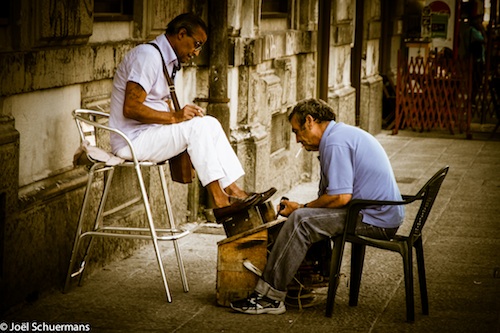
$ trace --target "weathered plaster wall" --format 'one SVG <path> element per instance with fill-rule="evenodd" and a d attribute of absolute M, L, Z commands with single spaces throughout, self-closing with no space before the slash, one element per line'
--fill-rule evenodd
<path fill-rule="evenodd" d="M 79 144 L 79 139 L 74 122 L 71 115 L 72 110 L 80 107 L 80 85 L 73 85 L 65 87 L 38 91 L 10 96 L 5 99 L 3 111 L 16 119 L 16 128 L 20 134 L 20 155 L 19 186 L 24 186 L 48 177 L 52 174 L 72 166 L 72 156 L 75 149 Z"/>
<path fill-rule="evenodd" d="M 92 1 L 48 0 L 37 1 L 23 0 L 13 3 L 13 26 L 0 26 L 0 133 L 0 169 L 2 176 L 0 185 L 0 312 L 26 299 L 35 298 L 41 293 L 54 288 L 61 289 L 64 281 L 87 174 L 81 167 L 72 169 L 72 157 L 80 141 L 71 114 L 72 110 L 81 107 L 95 108 L 99 106 L 108 109 L 112 77 L 124 54 L 134 46 L 164 31 L 166 19 L 186 10 L 186 7 L 159 0 L 144 3 L 137 7 L 136 24 L 119 22 L 95 23 L 92 16 Z M 89 271 L 117 257 L 122 257 L 141 244 L 140 242 L 107 240 L 97 242 Z M 137 193 L 133 172 L 116 174 L 116 183 L 109 201 L 110 206 L 115 206 Z M 191 213 L 187 200 L 189 186 L 169 183 L 177 222 L 186 222 Z M 179 77 L 188 87 L 180 98 L 192 100 L 196 93 L 196 71 L 188 69 Z M 145 173 L 154 207 L 161 207 L 161 197 L 156 174 Z M 144 222 L 144 215 L 139 206 L 117 219 L 123 223 L 136 225 Z M 91 207 L 97 207 L 98 193 L 103 184 L 99 181 L 94 185 Z M 165 213 L 156 213 L 154 217 L 165 219 Z M 149 14 L 154 8 L 154 15 Z"/>

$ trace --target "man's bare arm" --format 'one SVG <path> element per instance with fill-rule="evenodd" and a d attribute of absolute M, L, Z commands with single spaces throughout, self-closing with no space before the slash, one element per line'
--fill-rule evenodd
<path fill-rule="evenodd" d="M 142 123 L 171 124 L 178 123 L 184 121 L 189 120 L 196 116 L 203 116 L 202 109 L 194 105 L 187 105 L 177 112 L 164 112 L 155 110 L 144 105 L 147 94 L 145 90 L 137 83 L 128 80 L 126 87 L 125 94 L 125 99 L 123 109 L 124 117 L 136 120 Z"/>

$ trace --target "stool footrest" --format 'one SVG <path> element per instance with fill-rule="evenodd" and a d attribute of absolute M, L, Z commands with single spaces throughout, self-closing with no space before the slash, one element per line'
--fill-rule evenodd
<path fill-rule="evenodd" d="M 110 227 L 100 229 L 93 231 L 89 231 L 81 234 L 80 239 L 88 236 L 109 237 L 131 239 L 138 239 L 151 240 L 151 235 L 132 233 L 128 234 L 120 233 L 125 231 L 136 232 L 150 233 L 150 230 L 146 228 L 132 228 Z M 189 234 L 188 230 L 184 231 L 172 229 L 162 229 L 157 231 L 157 233 L 171 233 L 171 235 L 157 235 L 157 240 L 162 241 L 167 241 L 176 240 L 181 238 Z"/>
<path fill-rule="evenodd" d="M 80 269 L 78 271 L 74 272 L 71 274 L 71 278 L 73 278 L 80 275 L 81 274 L 82 274 L 85 268 L 86 262 L 84 261 L 82 261 L 80 267 Z"/>

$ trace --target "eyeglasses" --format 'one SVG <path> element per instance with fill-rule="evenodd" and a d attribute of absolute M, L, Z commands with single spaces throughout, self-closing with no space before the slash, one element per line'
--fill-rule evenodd
<path fill-rule="evenodd" d="M 190 35 L 191 39 L 192 37 L 195 43 L 194 45 L 195 47 L 195 51 L 201 51 L 201 50 L 203 46 L 203 42 L 197 40 L 197 39 Z"/>

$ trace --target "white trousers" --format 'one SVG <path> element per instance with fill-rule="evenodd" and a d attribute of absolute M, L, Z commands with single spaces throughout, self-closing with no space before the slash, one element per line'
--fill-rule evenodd
<path fill-rule="evenodd" d="M 158 162 L 167 160 L 186 150 L 190 156 L 192 163 L 203 186 L 218 180 L 223 189 L 231 184 L 244 175 L 244 171 L 223 130 L 221 125 L 217 119 L 211 116 L 204 116 L 191 119 L 177 124 L 154 126 L 142 132 L 137 138 L 132 141 L 138 160 Z M 131 159 L 130 148 L 126 146 L 118 151 L 117 155 L 126 159 Z"/>

